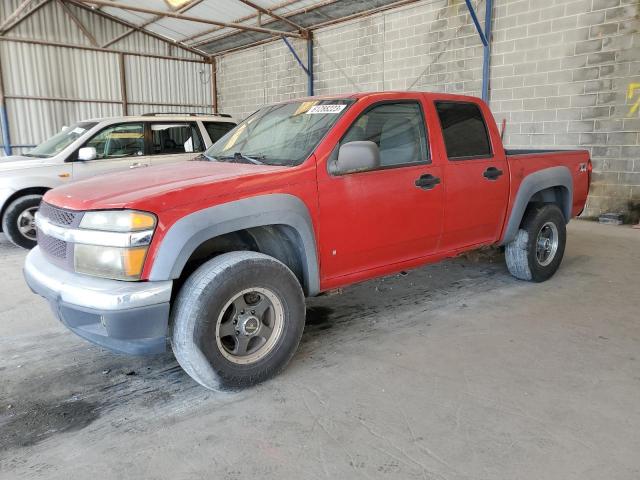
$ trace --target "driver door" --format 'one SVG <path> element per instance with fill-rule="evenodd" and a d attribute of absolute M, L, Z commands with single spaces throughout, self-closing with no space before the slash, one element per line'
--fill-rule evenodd
<path fill-rule="evenodd" d="M 85 143 L 82 147 L 92 147 L 96 149 L 96 159 L 86 161 L 74 160 L 72 171 L 73 179 L 77 180 L 103 174 L 149 166 L 151 157 L 145 155 L 144 140 L 144 126 L 142 122 L 116 124 L 106 127 Z"/>
<path fill-rule="evenodd" d="M 407 262 L 436 253 L 442 229 L 444 189 L 442 184 L 440 168 L 432 164 L 421 97 L 417 96 L 393 102 L 382 102 L 368 106 L 354 122 L 334 150 L 332 156 L 337 154 L 339 145 L 355 141 L 370 141 L 376 144 L 380 153 L 380 166 L 374 169 L 341 175 L 323 174 L 319 180 L 321 261 L 324 286 L 331 288 L 347 283 L 361 272 L 379 269 L 390 271 Z"/>

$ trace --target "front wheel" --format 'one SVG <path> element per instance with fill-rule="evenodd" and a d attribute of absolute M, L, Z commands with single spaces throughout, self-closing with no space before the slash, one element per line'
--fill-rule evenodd
<path fill-rule="evenodd" d="M 274 258 L 259 253 L 242 251 L 223 254 L 203 264 L 185 282 L 176 298 L 171 315 L 172 329 L 171 340 L 173 351 L 180 365 L 193 379 L 208 389 L 216 390 L 227 387 L 245 387 L 264 381 L 283 369 L 295 353 L 303 331 L 305 319 L 304 295 L 298 280 L 289 268 Z"/>
<path fill-rule="evenodd" d="M 3 231 L 8 239 L 17 246 L 28 249 L 34 248 L 37 244 L 35 220 L 35 214 L 38 209 L 42 199 L 42 195 L 32 194 L 17 198 L 6 208 L 2 221 L 2 225 Z"/>
<path fill-rule="evenodd" d="M 549 204 L 537 207 L 530 207 L 514 240 L 506 245 L 505 254 L 506 263 L 511 274 L 518 279 L 537 282 L 541 282 L 550 278 L 558 269 L 564 254 L 566 239 L 566 222 L 563 214 L 557 205 Z"/>

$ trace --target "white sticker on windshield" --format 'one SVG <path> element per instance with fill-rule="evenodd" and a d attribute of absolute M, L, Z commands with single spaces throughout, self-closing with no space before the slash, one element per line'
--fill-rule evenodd
<path fill-rule="evenodd" d="M 346 106 L 345 104 L 324 104 L 322 105 L 317 105 L 310 108 L 305 114 L 336 114 L 341 112 Z"/>
<path fill-rule="evenodd" d="M 85 129 L 80 127 L 76 127 L 72 132 L 73 133 L 80 135 L 84 133 L 86 131 Z"/>

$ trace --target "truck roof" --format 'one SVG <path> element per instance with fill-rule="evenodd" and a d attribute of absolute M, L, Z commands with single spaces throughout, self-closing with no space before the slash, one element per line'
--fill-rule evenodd
<path fill-rule="evenodd" d="M 453 94 L 439 92 L 417 91 L 380 91 L 378 92 L 358 92 L 334 95 L 327 95 L 308 97 L 304 97 L 287 100 L 279 103 L 286 103 L 292 101 L 305 101 L 324 100 L 347 99 L 360 99 L 373 97 L 377 97 L 383 99 L 388 99 L 393 97 L 420 94 L 424 95 L 432 99 L 455 100 L 478 101 L 479 97 L 474 96 Z"/>

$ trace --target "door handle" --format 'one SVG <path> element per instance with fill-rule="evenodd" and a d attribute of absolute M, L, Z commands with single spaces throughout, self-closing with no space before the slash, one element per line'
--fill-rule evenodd
<path fill-rule="evenodd" d="M 422 174 L 415 182 L 416 187 L 420 188 L 424 190 L 428 190 L 432 189 L 436 186 L 441 183 L 441 179 L 430 174 Z"/>
<path fill-rule="evenodd" d="M 484 171 L 483 175 L 486 179 L 490 181 L 494 181 L 498 179 L 502 174 L 503 176 L 503 171 L 495 167 L 489 167 Z"/>
<path fill-rule="evenodd" d="M 128 167 L 131 169 L 139 168 L 143 167 L 147 167 L 150 165 L 143 163 L 137 162 L 132 164 Z"/>

